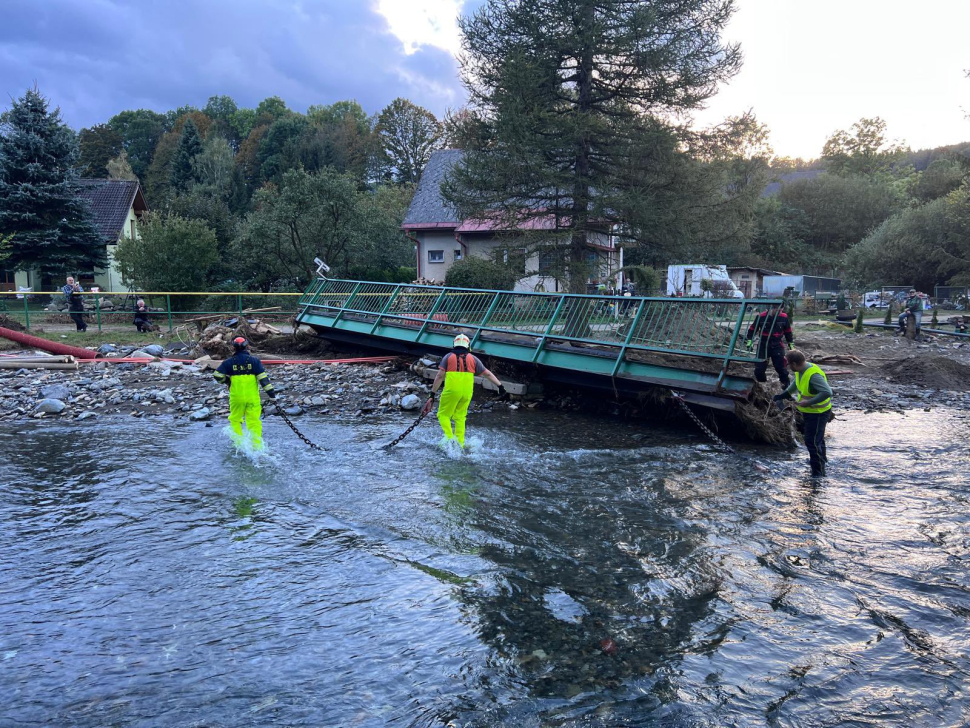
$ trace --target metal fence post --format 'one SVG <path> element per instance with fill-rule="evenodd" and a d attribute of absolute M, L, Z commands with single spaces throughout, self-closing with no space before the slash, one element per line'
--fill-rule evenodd
<path fill-rule="evenodd" d="M 547 338 L 553 331 L 556 321 L 565 302 L 566 296 L 562 294 L 555 308 L 549 323 L 543 335 L 538 344 L 535 352 L 532 358 L 532 364 L 536 363 L 545 345 Z"/>
<path fill-rule="evenodd" d="M 242 295 L 238 295 L 237 300 L 239 312 L 240 320 L 243 316 L 243 300 Z"/>
<path fill-rule="evenodd" d="M 24 302 L 25 318 L 25 328 L 29 330 L 30 328 L 29 310 L 28 301 L 28 295 L 24 292 L 23 298 Z"/>
<path fill-rule="evenodd" d="M 741 301 L 739 312 L 734 331 L 730 340 L 722 368 L 719 374 L 715 387 L 715 391 L 719 391 L 726 375 L 735 346 L 743 324 L 747 305 L 747 298 Z"/>
<path fill-rule="evenodd" d="M 611 373 L 611 378 L 615 377 L 621 366 L 625 356 L 625 353 L 629 346 L 637 329 L 641 319 L 647 306 L 646 301 L 641 300 L 635 316 L 632 321 L 630 329 L 625 339 L 624 343 L 620 349 L 613 369 Z"/>
<path fill-rule="evenodd" d="M 171 299 L 170 294 L 166 294 L 166 304 L 168 320 L 170 334 L 173 330 L 173 321 L 172 314 Z"/>
<path fill-rule="evenodd" d="M 99 333 L 102 332 L 101 307 L 100 309 L 100 298 L 96 297 L 95 301 L 96 305 L 96 312 L 98 328 Z"/>
<path fill-rule="evenodd" d="M 498 303 L 502 293 L 501 291 L 495 291 L 494 297 L 481 322 L 478 326 L 477 331 L 470 344 L 469 349 L 471 350 L 477 343 L 482 333 L 483 329 L 487 324 Z"/>

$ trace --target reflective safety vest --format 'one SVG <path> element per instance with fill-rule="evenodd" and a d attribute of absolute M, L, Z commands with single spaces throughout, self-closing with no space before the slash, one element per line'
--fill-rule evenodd
<path fill-rule="evenodd" d="M 797 402 L 814 396 L 809 390 L 810 382 L 813 375 L 818 374 L 827 382 L 827 377 L 823 371 L 815 364 L 809 364 L 804 372 L 795 372 L 795 382 L 798 393 L 798 398 L 795 405 L 798 410 L 803 413 L 822 413 L 831 410 L 832 406 L 830 397 L 818 403 L 808 406 L 801 406 Z"/>
<path fill-rule="evenodd" d="M 477 366 L 477 360 L 471 353 L 460 355 L 453 352 L 448 355 L 445 360 L 445 376 L 444 391 L 458 391 L 471 397 L 474 387 L 474 379 Z"/>

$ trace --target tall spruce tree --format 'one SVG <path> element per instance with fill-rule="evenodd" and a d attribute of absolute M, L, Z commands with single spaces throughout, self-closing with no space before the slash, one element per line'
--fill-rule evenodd
<path fill-rule="evenodd" d="M 36 88 L 27 91 L 23 97 L 13 102 L 0 127 L 0 237 L 9 240 L 2 254 L 4 267 L 19 270 L 37 268 L 42 276 L 57 276 L 74 272 L 90 271 L 107 266 L 105 241 L 97 231 L 87 202 L 79 196 L 80 186 L 76 169 L 79 152 L 75 135 L 61 120 L 59 110 L 49 111 L 47 99 Z"/>
<path fill-rule="evenodd" d="M 475 15 L 461 19 L 465 54 L 462 73 L 473 110 L 484 129 L 444 186 L 445 195 L 464 216 L 502 216 L 511 226 L 542 227 L 564 247 L 565 272 L 572 292 L 583 292 L 589 269 L 589 236 L 618 224 L 631 242 L 652 240 L 666 225 L 683 222 L 690 214 L 685 203 L 697 181 L 698 159 L 683 155 L 685 145 L 707 149 L 701 155 L 711 160 L 710 138 L 692 137 L 670 121 L 676 114 L 696 108 L 714 94 L 719 83 L 731 77 L 740 68 L 740 48 L 723 42 L 720 36 L 733 11 L 733 0 L 489 0 Z M 544 225 L 521 225 L 541 217 Z M 708 183 L 709 190 L 725 186 Z"/>
<path fill-rule="evenodd" d="M 197 181 L 193 166 L 193 161 L 203 150 L 202 140 L 198 128 L 190 117 L 185 122 L 176 152 L 172 161 L 170 181 L 173 190 L 184 191 Z"/>

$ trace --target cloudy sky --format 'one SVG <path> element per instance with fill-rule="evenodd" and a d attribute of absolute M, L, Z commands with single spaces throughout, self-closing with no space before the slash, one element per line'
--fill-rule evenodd
<path fill-rule="evenodd" d="M 186 103 L 202 106 L 209 95 L 229 94 L 241 105 L 253 106 L 266 96 L 280 95 L 294 110 L 354 97 L 371 113 L 402 95 L 439 113 L 464 102 L 454 57 L 459 45 L 456 16 L 481 4 L 482 0 L 51 0 L 0 0 L 0 91 L 5 101 L 35 82 L 61 108 L 67 121 L 75 128 L 97 123 L 124 109 L 145 107 L 163 111 Z M 776 152 L 792 156 L 817 156 L 828 134 L 864 116 L 883 116 L 892 135 L 918 148 L 970 140 L 970 81 L 963 72 L 970 67 L 970 46 L 964 38 L 970 23 L 970 0 L 738 0 L 738 10 L 727 35 L 742 42 L 746 60 L 744 70 L 697 118 L 705 124 L 750 108 L 770 127 Z"/>

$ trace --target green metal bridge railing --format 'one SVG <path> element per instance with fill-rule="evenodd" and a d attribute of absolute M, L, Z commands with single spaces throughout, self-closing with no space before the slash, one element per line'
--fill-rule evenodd
<path fill-rule="evenodd" d="M 753 324 L 755 341 L 760 338 L 762 328 L 774 325 L 774 317 L 758 317 L 767 304 L 782 303 L 781 299 L 762 300 L 624 297 L 466 289 L 318 278 L 300 299 L 298 320 L 336 329 L 353 322 L 358 333 L 386 337 L 395 328 L 393 336 L 421 344 L 432 332 L 463 330 L 472 337 L 472 348 L 485 341 L 531 349 L 530 361 L 535 364 L 549 346 L 573 345 L 608 353 L 615 361 L 610 374 L 615 376 L 632 351 L 719 361 L 718 387 L 732 362 L 755 363 L 760 360 L 757 349 L 747 351 L 742 342 Z"/>

